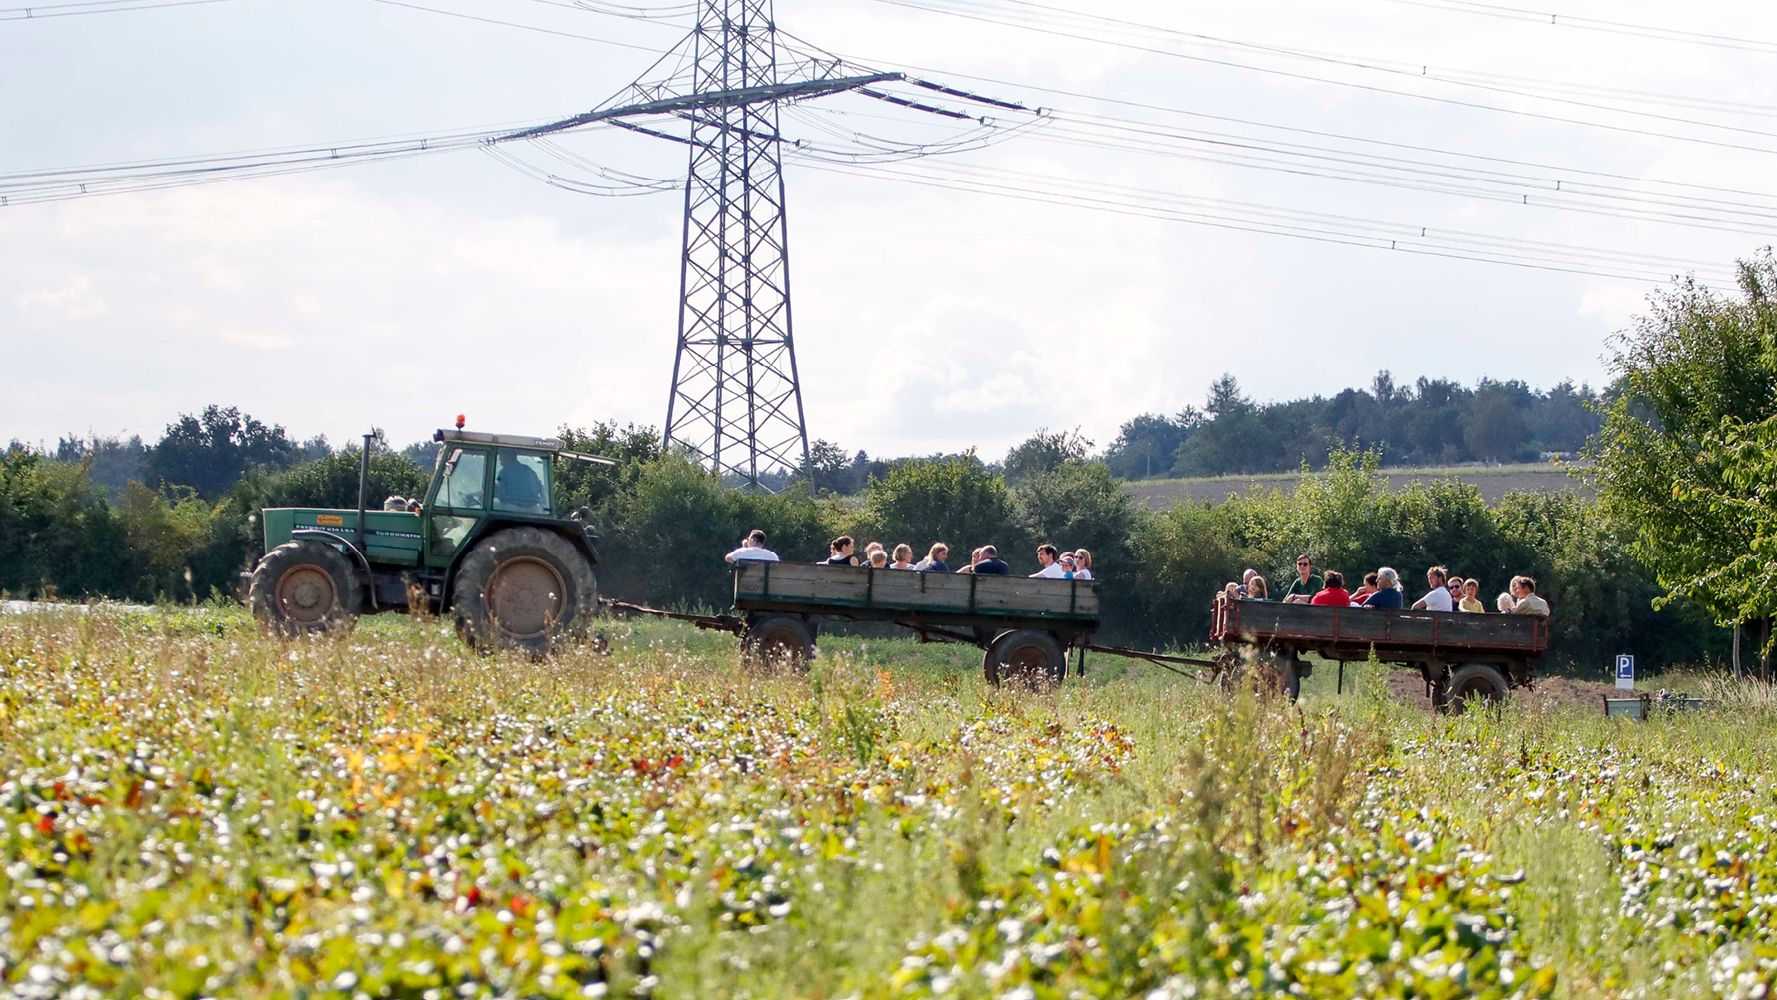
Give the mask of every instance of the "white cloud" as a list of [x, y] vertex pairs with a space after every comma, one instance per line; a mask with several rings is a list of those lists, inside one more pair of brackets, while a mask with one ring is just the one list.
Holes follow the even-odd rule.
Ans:
[[103, 314], [108, 308], [104, 300], [97, 292], [89, 275], [77, 274], [58, 287], [25, 292], [16, 297], [17, 308], [24, 312], [52, 316], [67, 321], [82, 320]]

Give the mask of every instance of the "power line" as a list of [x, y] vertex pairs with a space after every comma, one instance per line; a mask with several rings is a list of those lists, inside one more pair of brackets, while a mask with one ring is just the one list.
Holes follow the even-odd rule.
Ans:
[[[1737, 130], [1734, 126], [1637, 111], [1614, 105], [1604, 105], [1536, 93], [1537, 89], [1597, 96], [1640, 103], [1673, 106], [1703, 105], [1711, 110], [1765, 116], [1777, 113], [1777, 107], [1643, 92], [1625, 88], [1609, 88], [1468, 70], [1446, 70], [1421, 63], [1258, 43], [1073, 10], [1031, 0], [921, 0], [925, 3], [946, 3], [968, 9], [993, 11], [996, 5], [1009, 4], [1019, 7], [1021, 19], [1042, 18], [1055, 27], [1090, 21], [1140, 35], [1182, 39], [1192, 44], [1251, 51], [1267, 55], [1337, 65], [1545, 100], [1553, 100], [1578, 106], [1706, 127]], [[1752, 132], [1777, 138], [1777, 133]]]
[[[421, 5], [403, 0], [370, 0], [370, 2], [466, 20], [607, 45], [657, 54], [661, 51], [654, 47], [555, 29], [469, 14]], [[207, 2], [218, 2], [218, 0], [207, 0]]]
[[1683, 29], [1618, 21], [1465, 0], [1384, 0], [1396, 4], [1450, 12], [1529, 22], [1561, 27], [1598, 31], [1622, 35], [1766, 54], [1777, 54], [1777, 42], [1692, 31]]
[[[1300, 81], [1324, 84], [1436, 103], [1639, 136], [1664, 139], [1777, 156], [1777, 148], [1766, 147], [1612, 124], [1461, 99], [1420, 93], [1193, 54], [1129, 42], [1099, 38], [1011, 20], [935, 6], [919, 0], [876, 0], [888, 5], [1009, 27], [1073, 40], [1149, 53], [1178, 59], [1263, 73]], [[1696, 125], [1777, 137], [1777, 133], [1767, 133], [1695, 121]]]
[[1474, 161], [1559, 171], [1579, 175], [1693, 190], [1742, 195], [1758, 198], [1777, 198], [1777, 195], [1737, 188], [1657, 178], [1644, 178], [1625, 174], [1462, 151], [1269, 122], [1059, 88], [907, 63], [848, 56], [854, 64], [897, 68], [911, 72], [939, 74], [984, 83], [1146, 111], [1394, 149], [1432, 154]]
[[0, 21], [26, 21], [98, 14], [131, 12], [167, 8], [206, 5], [226, 2], [230, 0], [120, 0], [96, 0], [86, 3], [51, 4], [0, 9]]
[[1540, 251], [1530, 247], [1507, 247], [1491, 252], [1440, 243], [1432, 236], [1377, 236], [1356, 228], [1255, 218], [1233, 213], [1170, 207], [1148, 201], [1034, 188], [1027, 184], [1005, 184], [959, 178], [931, 176], [931, 172], [904, 165], [889, 167], [807, 163], [808, 168], [977, 194], [1266, 235], [1279, 235], [1314, 242], [1394, 251], [1418, 255], [1506, 265], [1544, 271], [1640, 281], [1665, 281], [1674, 276], [1651, 268], [1597, 263], [1583, 255], [1564, 255]]

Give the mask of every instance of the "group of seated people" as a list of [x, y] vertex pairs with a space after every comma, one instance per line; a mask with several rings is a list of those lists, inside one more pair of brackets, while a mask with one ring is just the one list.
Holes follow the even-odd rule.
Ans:
[[[862, 566], [877, 569], [948, 573], [953, 571], [948, 561], [950, 550], [945, 542], [933, 543], [924, 559], [914, 562], [911, 545], [899, 543], [890, 551], [877, 541], [869, 543], [861, 560], [855, 551], [855, 540], [846, 534], [832, 540], [828, 558], [822, 561], [825, 565]], [[1040, 578], [1093, 580], [1092, 554], [1085, 548], [1064, 552], [1052, 544], [1045, 543], [1037, 547], [1035, 555], [1040, 568], [1029, 577]], [[955, 573], [1012, 576], [1010, 565], [999, 557], [996, 546], [986, 545], [973, 551], [967, 564], [954, 569]], [[780, 557], [766, 546], [766, 532], [755, 528], [742, 541], [740, 547], [726, 554], [725, 560], [731, 564], [743, 561], [780, 561]]]
[[[1296, 576], [1279, 600], [1285, 603], [1303, 603], [1320, 606], [1402, 609], [1407, 607], [1403, 584], [1396, 570], [1386, 566], [1365, 574], [1361, 587], [1348, 591], [1343, 574], [1329, 569], [1323, 575], [1315, 572], [1309, 555], [1301, 555], [1296, 562]], [[1413, 610], [1484, 613], [1488, 610], [1480, 598], [1480, 580], [1451, 575], [1444, 566], [1434, 566], [1425, 571], [1429, 591], [1409, 606]], [[1536, 580], [1522, 574], [1511, 579], [1508, 591], [1500, 593], [1495, 600], [1496, 612], [1549, 616], [1549, 603], [1536, 593]], [[1229, 600], [1273, 601], [1266, 578], [1253, 569], [1247, 569], [1241, 582], [1229, 582], [1218, 597]]]

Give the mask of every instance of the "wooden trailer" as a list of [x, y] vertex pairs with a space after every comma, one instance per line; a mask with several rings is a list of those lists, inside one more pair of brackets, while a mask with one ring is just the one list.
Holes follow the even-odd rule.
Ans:
[[1309, 653], [1340, 663], [1375, 659], [1417, 668], [1427, 683], [1435, 709], [1457, 712], [1470, 697], [1502, 701], [1511, 688], [1529, 686], [1536, 661], [1549, 645], [1549, 620], [1542, 616], [1337, 607], [1217, 598], [1210, 639], [1225, 646], [1219, 661], [1225, 671], [1236, 671], [1255, 661], [1293, 697], [1299, 692], [1300, 679], [1312, 672], [1312, 664], [1301, 657]]
[[741, 618], [743, 647], [753, 656], [802, 660], [812, 654], [821, 619], [881, 622], [907, 627], [925, 641], [968, 643], [984, 649], [983, 672], [991, 684], [1010, 679], [1059, 684], [1065, 676], [1069, 651], [1084, 648], [1099, 625], [1099, 594], [1094, 581], [906, 571], [860, 567], [743, 561], [734, 567], [734, 608]]

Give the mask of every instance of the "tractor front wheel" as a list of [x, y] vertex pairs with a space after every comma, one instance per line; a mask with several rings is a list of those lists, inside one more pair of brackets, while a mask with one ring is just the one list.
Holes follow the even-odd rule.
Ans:
[[256, 566], [249, 584], [249, 606], [263, 628], [290, 637], [323, 633], [348, 627], [355, 622], [360, 606], [360, 583], [349, 559], [335, 548], [318, 541], [298, 540], [281, 544], [265, 554]]
[[520, 649], [539, 656], [547, 653], [561, 641], [585, 635], [597, 608], [596, 586], [589, 560], [569, 542], [550, 531], [529, 527], [502, 529], [479, 541], [461, 562], [453, 590], [454, 617], [459, 635], [477, 650]]

